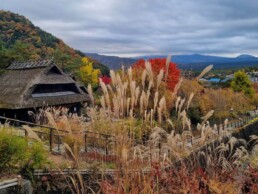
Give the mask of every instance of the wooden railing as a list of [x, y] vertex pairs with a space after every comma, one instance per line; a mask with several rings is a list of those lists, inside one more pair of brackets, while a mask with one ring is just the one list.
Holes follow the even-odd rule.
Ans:
[[[60, 145], [64, 143], [63, 142], [62, 140], [69, 132], [65, 130], [55, 128], [50, 126], [37, 124], [25, 121], [0, 116], [0, 121], [5, 121], [2, 123], [10, 123], [10, 125], [17, 126], [14, 128], [20, 130], [24, 131], [24, 136], [28, 138], [28, 134], [27, 130], [20, 126], [25, 125], [27, 125], [32, 128], [32, 130], [40, 137], [46, 136], [49, 138], [46, 138], [48, 141], [49, 150], [53, 152], [54, 144], [57, 144], [57, 152], [61, 153]], [[93, 144], [101, 141], [103, 145], [104, 148], [103, 148], [106, 155], [110, 153], [109, 147], [108, 147], [110, 143], [116, 144], [119, 141], [113, 135], [101, 133], [96, 132], [87, 130], [84, 130], [80, 133], [76, 135], [83, 137], [84, 149], [84, 151], [87, 152], [90, 143]], [[48, 131], [39, 130], [33, 129], [33, 128], [37, 127], [43, 129], [47, 129]]]
[[[64, 134], [68, 134], [68, 131], [54, 128], [50, 126], [37, 124], [25, 121], [0, 116], [0, 121], [9, 122], [11, 125], [18, 126], [16, 129], [23, 130], [24, 132], [24, 136], [28, 138], [28, 134], [27, 131], [23, 128], [19, 126], [23, 125], [27, 125], [31, 127], [32, 127], [33, 131], [38, 134], [39, 138], [40, 137], [46, 136], [48, 141], [49, 150], [52, 152], [53, 151], [60, 153], [61, 153], [61, 147], [60, 147], [63, 143], [63, 139], [66, 135]], [[86, 153], [90, 147], [93, 148], [97, 148], [95, 149], [101, 148], [103, 153], [107, 155], [113, 152], [109, 145], [111, 144], [115, 145], [113, 147], [120, 141], [113, 135], [102, 133], [87, 130], [83, 130], [79, 135], [83, 138], [84, 150]], [[248, 117], [243, 117], [236, 121], [230, 122], [225, 126], [223, 127], [234, 129], [242, 127], [246, 124], [251, 120], [255, 118], [257, 116], [246, 116]], [[46, 129], [49, 131], [37, 130], [33, 129], [33, 127], [38, 127], [42, 129]], [[57, 149], [55, 151], [54, 148], [55, 143], [57, 145]], [[138, 140], [134, 140], [134, 144], [137, 144]], [[198, 138], [195, 138], [196, 142], [198, 141]], [[192, 144], [194, 144], [193, 141]]]

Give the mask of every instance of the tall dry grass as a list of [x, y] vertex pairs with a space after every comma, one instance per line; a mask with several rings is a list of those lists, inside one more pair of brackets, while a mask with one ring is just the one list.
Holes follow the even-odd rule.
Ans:
[[[133, 142], [135, 137], [131, 132], [135, 133], [135, 120], [140, 120], [150, 126], [148, 136], [143, 143], [129, 144], [120, 149], [120, 155], [123, 161], [117, 169], [123, 174], [117, 174], [113, 181], [107, 180], [101, 183], [101, 188], [104, 193], [140, 193], [160, 193], [164, 192], [175, 193], [179, 191], [183, 193], [192, 192], [197, 193], [222, 191], [220, 192], [233, 193], [240, 192], [244, 182], [237, 183], [237, 174], [229, 173], [235, 170], [244, 170], [246, 161], [249, 156], [247, 149], [247, 143], [243, 140], [237, 140], [231, 136], [231, 131], [227, 126], [227, 120], [219, 126], [215, 125], [211, 126], [209, 120], [214, 113], [213, 109], [209, 111], [202, 118], [202, 122], [197, 126], [197, 130], [200, 131], [200, 137], [195, 137], [192, 132], [191, 122], [187, 115], [187, 113], [195, 95], [191, 93], [183, 98], [177, 95], [182, 80], [180, 81], [171, 97], [176, 114], [175, 118], [170, 118], [170, 112], [167, 108], [167, 99], [165, 95], [160, 95], [160, 89], [166, 76], [162, 70], [156, 77], [152, 72], [150, 63], [146, 62], [145, 68], [140, 77], [141, 81], [134, 79], [133, 72], [130, 68], [126, 71], [123, 69], [121, 74], [111, 71], [112, 84], [107, 86], [101, 82], [101, 86], [103, 93], [101, 97], [101, 108], [92, 107], [88, 115], [92, 118], [89, 124], [93, 130], [98, 128], [105, 127], [113, 132], [112, 126], [117, 126], [113, 123], [123, 123], [115, 133], [119, 134], [120, 129], [124, 133], [127, 131], [125, 121], [131, 123], [129, 131], [129, 139]], [[204, 70], [197, 79], [199, 79], [211, 69], [211, 66]], [[164, 129], [163, 126], [169, 126], [171, 130]], [[195, 172], [200, 168], [202, 173]]]

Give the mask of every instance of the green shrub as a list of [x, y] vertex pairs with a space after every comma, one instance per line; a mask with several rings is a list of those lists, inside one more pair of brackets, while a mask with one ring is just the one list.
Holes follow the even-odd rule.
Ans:
[[7, 169], [18, 168], [24, 165], [24, 162], [28, 156], [27, 151], [28, 144], [26, 140], [20, 137], [11, 135], [6, 133], [7, 132], [0, 132], [0, 172], [1, 172]]
[[16, 136], [9, 133], [8, 134], [6, 130], [0, 131], [0, 173], [3, 172], [19, 171], [20, 169], [29, 167], [30, 169], [37, 168], [41, 168], [48, 163], [47, 156], [47, 151], [44, 147], [42, 143], [38, 142], [34, 142], [33, 141], [31, 145], [28, 144], [28, 140], [22, 137]]
[[35, 169], [38, 168], [44, 168], [47, 163], [48, 163], [48, 158], [47, 160], [48, 153], [44, 146], [41, 142], [33, 142], [32, 146], [31, 146], [29, 151], [30, 167], [31, 167]]

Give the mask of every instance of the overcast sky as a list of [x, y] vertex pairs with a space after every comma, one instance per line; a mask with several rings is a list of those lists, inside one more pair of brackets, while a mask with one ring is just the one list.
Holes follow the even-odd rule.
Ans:
[[84, 52], [91, 52], [110, 55], [129, 56], [152, 54], [190, 54], [195, 53], [215, 55], [233, 56], [244, 53], [251, 54], [258, 56], [258, 0], [162, 0], [57, 0], [0, 0], [0, 9], [9, 10], [25, 16], [29, 19], [37, 26], [64, 40], [69, 45]]

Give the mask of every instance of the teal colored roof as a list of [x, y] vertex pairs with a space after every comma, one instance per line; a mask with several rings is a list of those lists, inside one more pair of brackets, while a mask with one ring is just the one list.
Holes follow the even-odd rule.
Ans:
[[208, 80], [209, 82], [216, 83], [220, 82], [222, 80], [219, 78], [212, 78]]

